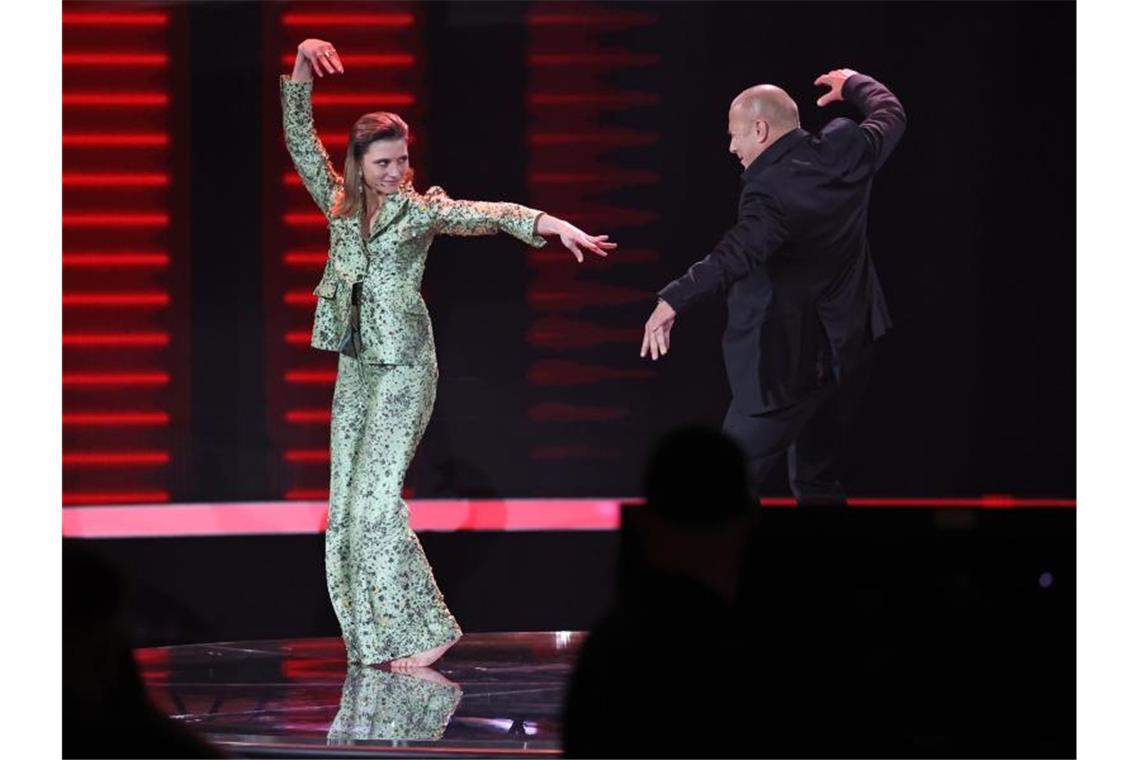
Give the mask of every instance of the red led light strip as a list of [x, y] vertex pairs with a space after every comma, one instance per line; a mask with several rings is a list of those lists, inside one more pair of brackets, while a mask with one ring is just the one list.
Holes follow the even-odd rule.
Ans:
[[284, 26], [303, 26], [324, 27], [347, 26], [375, 26], [395, 28], [405, 28], [414, 25], [414, 17], [408, 13], [374, 13], [370, 14], [352, 13], [333, 14], [329, 13], [285, 13], [280, 20]]
[[304, 267], [323, 266], [328, 259], [328, 255], [326, 251], [314, 252], [291, 251], [286, 253], [284, 258], [284, 262], [287, 266]]
[[63, 347], [142, 347], [165, 346], [170, 343], [170, 334], [165, 332], [139, 332], [135, 333], [64, 333], [63, 338]]
[[160, 67], [168, 64], [168, 56], [164, 53], [63, 53], [62, 60], [64, 66], [141, 66]]
[[[342, 53], [338, 56], [345, 67], [397, 68], [414, 66], [415, 62], [415, 56], [408, 54], [362, 54]], [[296, 51], [281, 55], [281, 64], [291, 67], [295, 61]]]
[[169, 185], [169, 175], [164, 173], [63, 173], [62, 178], [63, 187], [157, 187]]
[[114, 386], [119, 387], [150, 386], [167, 385], [170, 381], [170, 374], [164, 371], [157, 371], [149, 372], [63, 372], [62, 379], [64, 387]]
[[101, 253], [76, 252], [63, 254], [63, 264], [64, 268], [79, 267], [102, 268], [137, 267], [164, 267], [170, 263], [170, 256], [165, 253]]
[[290, 212], [283, 214], [283, 221], [290, 226], [305, 226], [309, 227], [316, 226], [323, 226], [327, 224], [327, 220], [321, 213], [303, 212]]
[[331, 420], [331, 411], [327, 409], [291, 409], [286, 412], [286, 421], [295, 424], [328, 424]]
[[73, 412], [62, 414], [63, 423], [64, 427], [107, 427], [130, 426], [162, 426], [170, 423], [170, 415], [165, 412]]
[[170, 141], [165, 133], [77, 133], [63, 133], [62, 141], [64, 147], [166, 147]]
[[328, 449], [290, 449], [285, 452], [285, 460], [289, 462], [300, 463], [322, 463], [330, 461], [330, 453]]
[[285, 379], [288, 384], [305, 384], [330, 385], [336, 382], [336, 371], [308, 370], [290, 370], [285, 373]]
[[160, 13], [149, 13], [65, 12], [62, 16], [62, 23], [66, 26], [162, 26], [168, 23], [168, 15]]
[[136, 293], [64, 293], [62, 297], [63, 306], [118, 307], [116, 306], [136, 306], [140, 307], [169, 306], [170, 298], [166, 292], [138, 292]]
[[126, 92], [122, 93], [108, 92], [64, 92], [62, 98], [62, 105], [67, 106], [93, 106], [97, 107], [118, 106], [164, 106], [168, 104], [170, 98], [166, 93], [156, 92]]
[[285, 498], [290, 501], [304, 500], [305, 501], [327, 501], [328, 497], [328, 489], [290, 489], [285, 493]]
[[379, 92], [375, 93], [315, 93], [312, 97], [313, 106], [362, 106], [376, 108], [386, 105], [399, 106], [409, 106], [415, 103], [415, 95], [407, 92]]
[[64, 452], [62, 458], [63, 467], [119, 467], [164, 465], [170, 463], [170, 456], [168, 452], [162, 451], [128, 451], [124, 452]]
[[165, 213], [63, 213], [63, 227], [166, 227], [169, 223], [169, 214]]
[[290, 291], [284, 294], [284, 302], [291, 306], [302, 306], [307, 307], [315, 304], [317, 297], [311, 293], [304, 291]]
[[[290, 501], [262, 503], [179, 504], [72, 508], [63, 510], [63, 536], [68, 537], [101, 538], [210, 535], [315, 534], [323, 533], [327, 524], [327, 490], [298, 488], [289, 490]], [[458, 500], [408, 499], [412, 530], [421, 531], [618, 530], [623, 503], [640, 504], [638, 499], [556, 499]], [[1076, 508], [1074, 499], [1016, 499], [1014, 508]], [[893, 507], [898, 500], [866, 499], [852, 506], [874, 508], [881, 500]], [[958, 502], [972, 502], [972, 506], [984, 508], [984, 499], [950, 499], [956, 507]], [[64, 504], [75, 503], [76, 494], [64, 493]], [[92, 497], [109, 497], [103, 494], [82, 494], [91, 503]], [[136, 498], [123, 498], [117, 504], [137, 502]], [[106, 498], [99, 503], [115, 503]], [[169, 499], [151, 499], [154, 503]]]
[[286, 333], [286, 343], [292, 345], [303, 345], [307, 346], [311, 344], [311, 331], [290, 331]]

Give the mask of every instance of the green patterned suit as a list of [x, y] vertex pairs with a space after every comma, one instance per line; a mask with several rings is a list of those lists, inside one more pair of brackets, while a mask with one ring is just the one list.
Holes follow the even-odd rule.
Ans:
[[386, 198], [372, 224], [368, 240], [363, 240], [361, 218], [344, 218], [331, 215], [345, 189], [314, 129], [311, 104], [312, 82], [295, 82], [283, 75], [280, 82], [286, 146], [307, 190], [329, 221], [330, 247], [323, 275], [314, 292], [318, 296], [311, 343], [314, 348], [339, 351], [350, 334], [352, 284], [361, 283], [360, 332], [362, 347], [356, 359], [341, 353], [332, 401], [330, 502], [326, 544], [326, 573], [331, 602], [339, 620], [350, 662], [378, 663], [428, 650], [458, 637], [462, 632], [445, 604], [415, 533], [410, 529], [408, 509], [401, 496], [405, 473], [429, 420], [435, 400], [438, 370], [430, 318], [419, 290], [428, 250], [436, 234], [487, 235], [503, 231], [537, 248], [547, 242], [536, 233], [540, 211], [515, 204], [452, 200], [437, 186], [420, 195], [408, 182]]

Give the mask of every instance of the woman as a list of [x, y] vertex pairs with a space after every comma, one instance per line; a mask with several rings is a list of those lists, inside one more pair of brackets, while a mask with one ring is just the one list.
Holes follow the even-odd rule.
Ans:
[[313, 75], [344, 73], [343, 65], [331, 43], [310, 38], [299, 45], [293, 74], [280, 78], [286, 144], [305, 186], [328, 220], [331, 247], [323, 275], [314, 292], [318, 297], [311, 345], [340, 352], [332, 409], [330, 502], [326, 542], [327, 584], [351, 662], [406, 668], [429, 666], [460, 638], [462, 631], [447, 608], [410, 522], [401, 495], [404, 477], [434, 405], [438, 372], [430, 320], [419, 290], [428, 248], [436, 234], [487, 235], [503, 231], [537, 248], [546, 244], [541, 235], [557, 235], [581, 262], [582, 248], [602, 256], [617, 246], [545, 213], [515, 204], [452, 200], [437, 186], [420, 195], [411, 184], [407, 125], [395, 114], [379, 112], [362, 115], [351, 129], [343, 178], [337, 175], [313, 127], [311, 100]]

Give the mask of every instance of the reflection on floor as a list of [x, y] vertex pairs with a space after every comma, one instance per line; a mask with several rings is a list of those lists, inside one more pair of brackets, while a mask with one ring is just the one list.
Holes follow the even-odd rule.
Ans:
[[153, 700], [168, 714], [234, 754], [248, 756], [328, 754], [337, 747], [359, 753], [392, 754], [397, 747], [401, 755], [458, 753], [488, 757], [559, 753], [560, 711], [565, 683], [585, 634], [581, 632], [469, 633], [431, 668], [404, 673], [347, 665], [342, 640], [335, 638], [216, 643], [135, 650], [140, 670]]

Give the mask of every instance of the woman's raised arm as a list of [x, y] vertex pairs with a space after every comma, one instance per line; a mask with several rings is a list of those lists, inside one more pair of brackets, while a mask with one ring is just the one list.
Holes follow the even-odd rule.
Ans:
[[286, 146], [305, 187], [326, 216], [330, 213], [341, 182], [315, 129], [312, 112], [312, 74], [315, 70], [319, 76], [329, 73], [343, 73], [343, 67], [333, 45], [323, 40], [307, 39], [299, 45], [292, 76], [280, 76], [283, 123]]

